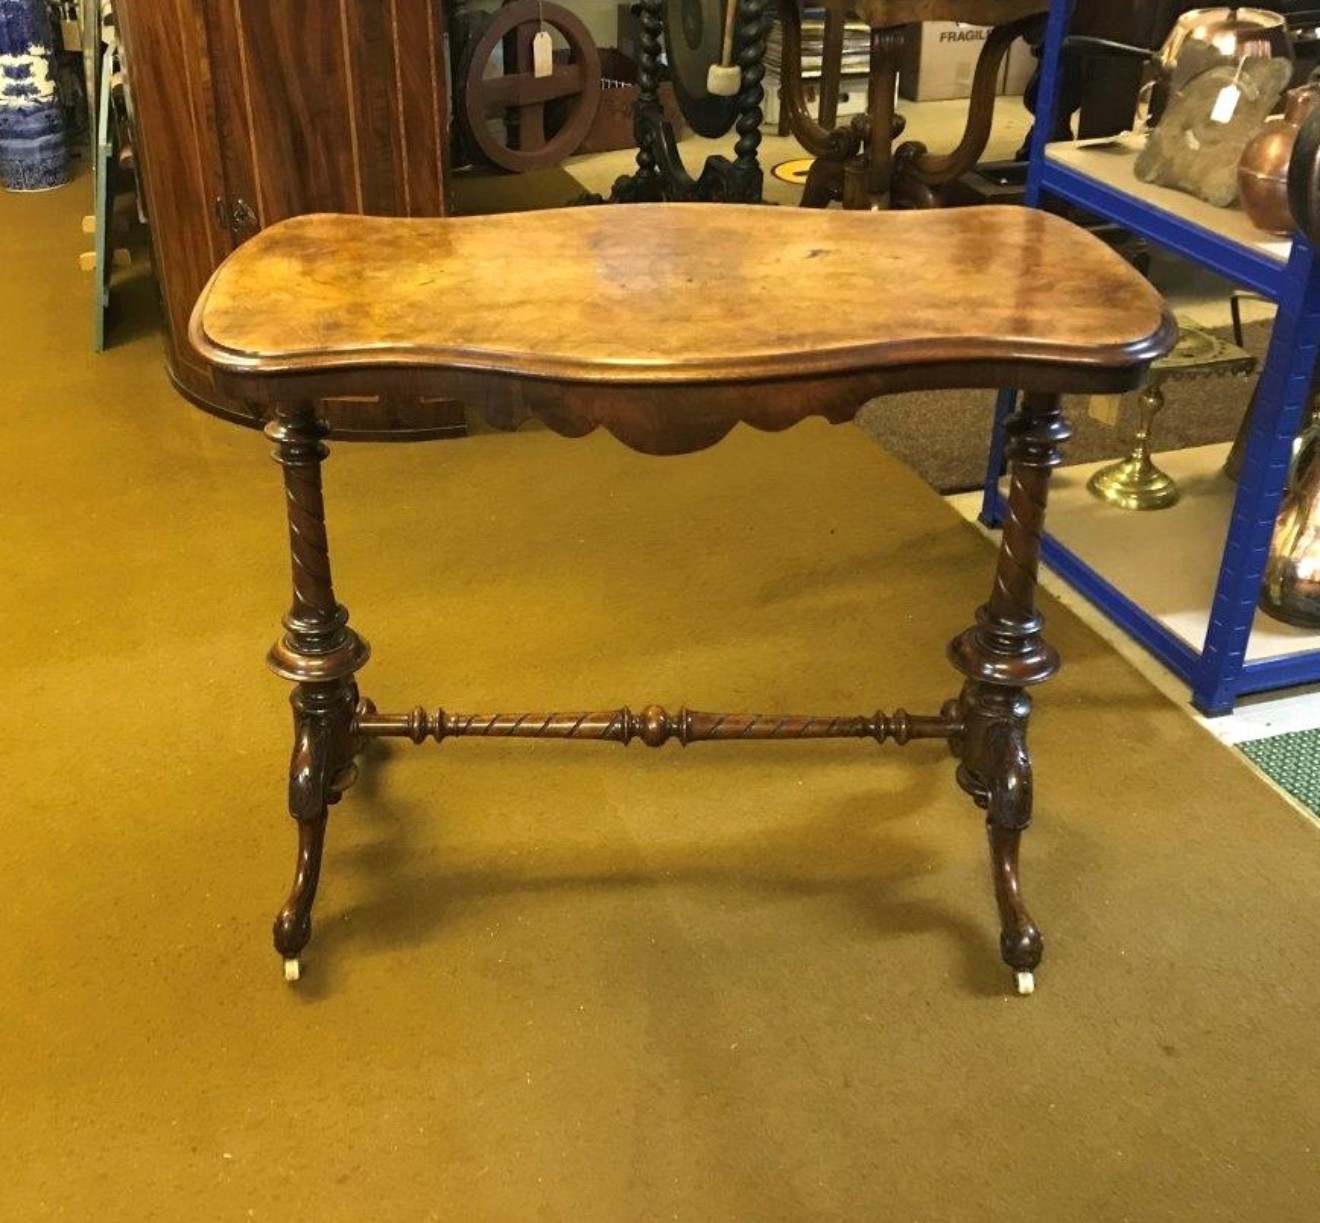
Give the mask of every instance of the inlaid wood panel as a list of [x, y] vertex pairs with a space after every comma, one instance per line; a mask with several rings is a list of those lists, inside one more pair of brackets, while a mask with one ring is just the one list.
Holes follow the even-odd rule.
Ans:
[[443, 214], [446, 155], [443, 109], [444, 81], [443, 50], [434, 0], [286, 0], [274, 6], [262, 0], [209, 0], [210, 21], [226, 86], [217, 96], [227, 179], [232, 189], [251, 202], [263, 226], [285, 217], [315, 211], [417, 216]]
[[[188, 314], [210, 275], [234, 246], [281, 219], [314, 211], [433, 217], [447, 213], [447, 99], [440, 0], [119, 0], [117, 7], [134, 94], [154, 257], [165, 306], [168, 367], [180, 390], [207, 409], [242, 420], [249, 412], [219, 389], [187, 341]], [[454, 431], [462, 426], [462, 410], [453, 403], [396, 399], [325, 405], [325, 415], [340, 436], [414, 436]]]
[[137, 164], [152, 227], [154, 265], [162, 296], [168, 363], [173, 379], [193, 398], [203, 394], [217, 397], [208, 368], [188, 345], [187, 330], [191, 308], [209, 275], [231, 249], [230, 237], [213, 222], [213, 201], [224, 193], [219, 147], [212, 135], [216, 121], [205, 23], [199, 6], [188, 0], [118, 0], [117, 19], [127, 61], [132, 64]]

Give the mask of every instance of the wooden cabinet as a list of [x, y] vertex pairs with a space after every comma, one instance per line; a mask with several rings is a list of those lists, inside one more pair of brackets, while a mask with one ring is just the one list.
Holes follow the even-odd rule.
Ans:
[[[246, 410], [219, 392], [187, 342], [187, 323], [193, 304], [212, 271], [232, 248], [262, 227], [291, 215], [323, 211], [409, 216], [444, 216], [448, 207], [447, 89], [440, 0], [154, 0], [116, 0], [116, 11], [135, 108], [135, 141], [165, 312], [167, 362], [173, 381], [185, 395], [210, 411], [246, 421]], [[441, 435], [462, 430], [463, 410], [451, 401], [330, 401], [324, 411], [336, 434], [345, 437]]]

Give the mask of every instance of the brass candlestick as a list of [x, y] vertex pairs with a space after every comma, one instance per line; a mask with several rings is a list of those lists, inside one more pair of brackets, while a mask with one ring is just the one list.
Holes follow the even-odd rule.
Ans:
[[1151, 434], [1155, 418], [1165, 403], [1163, 384], [1166, 380], [1251, 373], [1257, 360], [1242, 348], [1192, 326], [1182, 325], [1178, 342], [1170, 354], [1152, 364], [1149, 379], [1140, 396], [1140, 418], [1132, 449], [1128, 457], [1095, 472], [1088, 482], [1088, 487], [1095, 496], [1124, 510], [1149, 510], [1166, 508], [1177, 502], [1180, 492], [1175, 481], [1155, 464], [1151, 456]]
[[1150, 436], [1155, 417], [1165, 404], [1164, 393], [1153, 380], [1140, 393], [1140, 420], [1130, 456], [1095, 472], [1087, 483], [1092, 493], [1109, 503], [1128, 510], [1146, 510], [1164, 508], [1177, 502], [1180, 492], [1173, 478], [1156, 466], [1151, 457]]

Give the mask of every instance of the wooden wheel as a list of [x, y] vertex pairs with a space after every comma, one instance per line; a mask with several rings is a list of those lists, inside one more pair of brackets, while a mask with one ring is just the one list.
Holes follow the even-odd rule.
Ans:
[[[585, 25], [572, 13], [556, 4], [537, 0], [514, 0], [503, 7], [465, 53], [461, 73], [464, 121], [473, 142], [494, 165], [513, 171], [524, 172], [556, 165], [578, 148], [593, 122], [600, 101], [601, 75], [599, 53]], [[566, 60], [562, 48], [557, 49], [551, 74], [538, 78], [533, 75], [532, 39], [543, 27], [567, 47]], [[546, 137], [546, 104], [559, 99], [570, 99], [567, 117], [553, 136]], [[495, 49], [503, 45], [503, 70], [487, 75]], [[501, 120], [505, 139], [499, 137], [500, 124], [490, 120]]]

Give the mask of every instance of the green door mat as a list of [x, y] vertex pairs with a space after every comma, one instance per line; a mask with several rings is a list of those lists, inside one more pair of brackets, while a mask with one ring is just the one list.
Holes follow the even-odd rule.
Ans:
[[1320, 817], [1320, 729], [1311, 729], [1245, 742], [1239, 745], [1243, 753], [1275, 783]]

